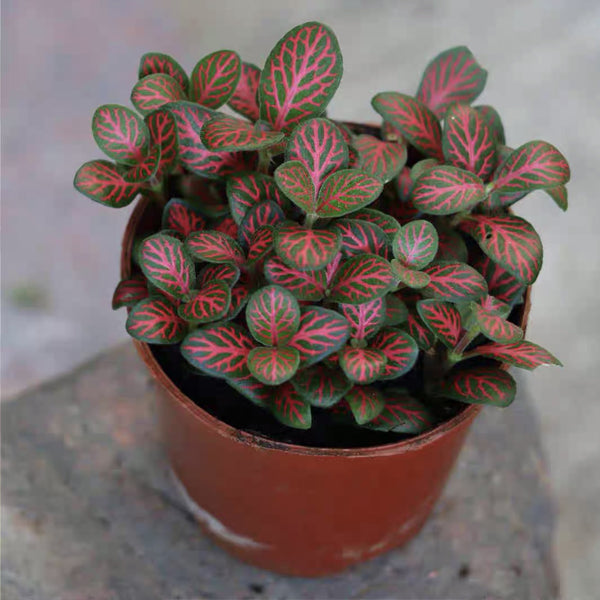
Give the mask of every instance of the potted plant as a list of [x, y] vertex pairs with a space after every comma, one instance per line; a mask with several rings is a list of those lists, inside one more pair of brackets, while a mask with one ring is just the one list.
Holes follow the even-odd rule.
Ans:
[[119, 209], [139, 197], [123, 239], [122, 278], [114, 293], [113, 308], [128, 307], [127, 329], [160, 388], [160, 418], [172, 467], [186, 497], [206, 531], [233, 554], [256, 565], [299, 576], [332, 573], [405, 542], [421, 528], [440, 493], [470, 425], [482, 405], [508, 406], [515, 398], [515, 381], [507, 371], [508, 364], [527, 369], [560, 362], [549, 352], [523, 338], [529, 307], [529, 290], [542, 266], [542, 243], [531, 224], [511, 212], [512, 205], [533, 190], [542, 189], [565, 211], [570, 167], [560, 152], [548, 142], [534, 141], [509, 149], [498, 112], [489, 105], [471, 106], [483, 89], [487, 74], [465, 46], [447, 50], [428, 63], [415, 97], [396, 92], [376, 93], [371, 105], [384, 121], [379, 125], [340, 123], [324, 115], [343, 73], [337, 38], [327, 26], [312, 21], [292, 29], [274, 47], [261, 70], [227, 49], [201, 58], [189, 76], [173, 58], [156, 52], [143, 55], [130, 99], [137, 110], [111, 104], [98, 107], [92, 122], [93, 137], [110, 160], [87, 161], [75, 175], [75, 187], [94, 201]]

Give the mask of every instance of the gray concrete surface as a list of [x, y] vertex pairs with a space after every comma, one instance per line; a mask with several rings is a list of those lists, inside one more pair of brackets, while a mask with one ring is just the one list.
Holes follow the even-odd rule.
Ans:
[[551, 140], [572, 162], [571, 208], [565, 216], [541, 193], [530, 196], [517, 210], [538, 227], [545, 245], [545, 266], [536, 285], [529, 337], [554, 351], [565, 362], [565, 369], [540, 369], [526, 379], [539, 414], [553, 484], [561, 510], [556, 543], [566, 599], [592, 599], [600, 587], [600, 480], [598, 476], [600, 409], [598, 401], [600, 330], [595, 301], [600, 283], [598, 226], [600, 209], [595, 185], [600, 146], [600, 5], [597, 0], [417, 1], [240, 1], [130, 0], [32, 1], [4, 0], [2, 8], [2, 390], [4, 398], [42, 379], [61, 372], [124, 337], [122, 314], [112, 314], [108, 306], [116, 277], [119, 240], [129, 210], [111, 211], [88, 201], [71, 190], [72, 177], [80, 162], [99, 155], [88, 128], [94, 107], [105, 102], [127, 103], [139, 56], [150, 48], [172, 53], [190, 70], [198, 58], [219, 47], [234, 47], [248, 60], [261, 64], [267, 51], [284, 31], [303, 20], [318, 19], [330, 24], [337, 32], [345, 59], [345, 77], [329, 112], [337, 117], [362, 120], [376, 117], [369, 107], [370, 96], [383, 89], [414, 91], [425, 62], [443, 48], [466, 43], [491, 74], [481, 101], [494, 104], [502, 113], [510, 145], [537, 138]]
[[526, 397], [509, 413], [488, 409], [477, 419], [445, 491], [421, 534], [403, 549], [392, 551], [339, 575], [314, 579], [283, 577], [237, 562], [202, 535], [174, 485], [157, 435], [154, 384], [130, 343], [112, 350], [66, 376], [2, 405], [2, 527], [3, 531], [2, 596], [5, 600], [117, 600], [225, 599], [336, 600], [362, 599], [447, 600], [554, 600], [559, 590], [551, 548], [554, 517], [535, 418]]

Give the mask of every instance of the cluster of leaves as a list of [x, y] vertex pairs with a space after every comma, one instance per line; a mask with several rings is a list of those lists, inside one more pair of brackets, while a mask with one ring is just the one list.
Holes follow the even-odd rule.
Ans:
[[[203, 57], [188, 76], [174, 58], [158, 53], [144, 54], [130, 99], [139, 113], [121, 105], [100, 106], [93, 117], [93, 136], [109, 159], [86, 162], [75, 175], [75, 187], [93, 200], [112, 207], [124, 207], [141, 193], [162, 206], [162, 229], [135, 244], [136, 275], [117, 284], [112, 307], [128, 306], [127, 330], [135, 339], [154, 344], [180, 344], [182, 357], [201, 372], [225, 379], [236, 389], [290, 427], [310, 428], [312, 407], [330, 408], [339, 419], [376, 430], [419, 433], [431, 425], [430, 400], [440, 398], [506, 407], [515, 397], [515, 382], [501, 364], [533, 369], [542, 364], [560, 364], [549, 352], [523, 338], [523, 330], [507, 319], [542, 266], [542, 243], [531, 225], [508, 208], [532, 190], [542, 189], [564, 210], [567, 206], [568, 163], [549, 142], [531, 141], [513, 150], [507, 146], [500, 117], [491, 105], [470, 106], [484, 88], [487, 74], [466, 47], [450, 48], [429, 62], [415, 96], [394, 92], [377, 93], [371, 104], [383, 119], [381, 128], [352, 127], [323, 116], [342, 76], [342, 60], [335, 35], [324, 25], [312, 22], [295, 27], [278, 42], [261, 70], [227, 49]], [[418, 361], [425, 374], [421, 390], [408, 392], [402, 380]], [[215, 110], [226, 105], [241, 117]]]

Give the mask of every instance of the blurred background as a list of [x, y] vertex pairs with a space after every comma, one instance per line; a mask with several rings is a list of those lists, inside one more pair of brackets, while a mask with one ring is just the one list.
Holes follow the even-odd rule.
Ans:
[[536, 284], [528, 337], [555, 352], [565, 365], [564, 369], [540, 369], [522, 379], [537, 409], [550, 466], [551, 483], [560, 512], [556, 547], [565, 599], [596, 598], [600, 587], [600, 393], [600, 318], [596, 307], [600, 280], [600, 208], [596, 180], [600, 151], [600, 3], [596, 0], [507, 0], [503, 2], [363, 0], [280, 1], [92, 0], [2, 0], [2, 398], [10, 402], [19, 391], [67, 371], [88, 358], [126, 339], [124, 312], [112, 313], [109, 304], [117, 279], [121, 235], [131, 209], [109, 210], [78, 195], [71, 184], [78, 165], [101, 154], [91, 138], [90, 123], [93, 110], [102, 103], [128, 103], [140, 56], [149, 49], [171, 54], [189, 71], [199, 58], [218, 48], [238, 50], [243, 59], [261, 66], [270, 48], [291, 27], [308, 20], [322, 20], [336, 31], [344, 57], [344, 79], [328, 113], [337, 119], [378, 120], [369, 100], [377, 91], [392, 90], [415, 93], [424, 65], [439, 52], [453, 45], [467, 44], [489, 73], [487, 87], [478, 102], [494, 105], [502, 115], [509, 145], [515, 147], [532, 139], [542, 138], [556, 145], [571, 161], [570, 210], [564, 215], [543, 192], [534, 193], [518, 205], [518, 213], [531, 221], [541, 234], [545, 249], [544, 267]]

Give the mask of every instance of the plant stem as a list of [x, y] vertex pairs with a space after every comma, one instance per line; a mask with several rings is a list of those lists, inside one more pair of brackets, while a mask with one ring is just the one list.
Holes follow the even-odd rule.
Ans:
[[306, 228], [311, 229], [317, 219], [318, 218], [316, 214], [308, 213], [306, 216], [305, 220], [304, 225]]
[[257, 171], [264, 174], [268, 174], [271, 160], [271, 156], [267, 148], [264, 150], [259, 151], [259, 158], [257, 167]]

